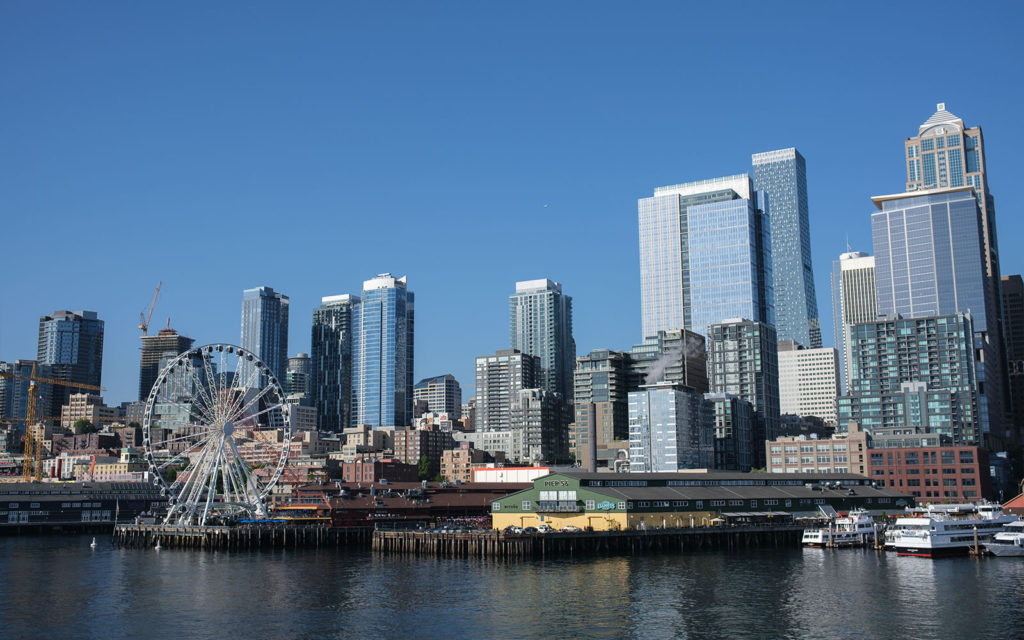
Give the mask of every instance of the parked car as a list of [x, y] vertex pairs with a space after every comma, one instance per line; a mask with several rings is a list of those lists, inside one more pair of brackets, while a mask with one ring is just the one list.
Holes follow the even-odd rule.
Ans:
[[578, 527], [571, 525], [567, 525], [560, 530], [563, 532], [578, 532], [582, 530]]
[[537, 531], [541, 533], [551, 533], [555, 531], [553, 528], [546, 524], [542, 524], [537, 527]]
[[527, 527], [522, 530], [522, 533], [532, 534], [533, 533], [537, 533], [538, 529], [534, 527]]
[[504, 533], [511, 534], [519, 534], [523, 533], [523, 529], [517, 526], [509, 526], [504, 529]]

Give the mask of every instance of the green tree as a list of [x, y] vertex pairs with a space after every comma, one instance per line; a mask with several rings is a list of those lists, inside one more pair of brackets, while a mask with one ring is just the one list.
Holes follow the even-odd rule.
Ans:
[[431, 480], [431, 473], [430, 462], [425, 454], [420, 457], [418, 464], [418, 476], [420, 480]]
[[96, 432], [99, 430], [89, 420], [82, 418], [74, 422], [73, 427], [76, 434], [87, 434]]

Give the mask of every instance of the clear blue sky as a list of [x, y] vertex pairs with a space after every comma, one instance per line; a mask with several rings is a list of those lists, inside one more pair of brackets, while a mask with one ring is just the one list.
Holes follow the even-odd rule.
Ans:
[[289, 353], [309, 350], [311, 313], [321, 296], [359, 291], [362, 281], [382, 271], [407, 276], [416, 297], [416, 378], [451, 372], [471, 390], [474, 357], [508, 347], [508, 298], [516, 280], [550, 277], [574, 298], [577, 351], [627, 347], [641, 339], [636, 200], [657, 186], [748, 171], [751, 153], [795, 145], [807, 159], [814, 265], [824, 340], [832, 343], [829, 263], [850, 243], [870, 252], [870, 196], [904, 189], [903, 142], [944, 101], [952, 112], [985, 129], [991, 188], [996, 197], [1004, 274], [1022, 272], [1021, 218], [1013, 175], [1020, 171], [1024, 10], [1020, 3], [664, 3], [41, 2], [8, 0], [0, 5], [0, 206], [3, 259], [0, 359], [35, 358], [38, 316], [59, 309], [91, 309], [107, 322], [103, 377], [108, 403], [136, 399], [138, 370], [138, 313], [147, 308], [156, 282], [164, 283], [153, 321], [205, 342], [239, 340], [241, 290], [266, 284], [292, 297]]

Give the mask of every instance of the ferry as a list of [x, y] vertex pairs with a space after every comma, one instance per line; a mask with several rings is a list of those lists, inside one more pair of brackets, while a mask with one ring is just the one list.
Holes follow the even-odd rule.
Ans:
[[843, 546], [853, 546], [870, 545], [881, 533], [881, 525], [874, 522], [873, 518], [865, 511], [860, 508], [849, 512], [847, 516], [838, 518], [826, 528], [805, 529], [802, 536], [802, 545], [810, 547]]
[[930, 505], [924, 512], [898, 518], [895, 524], [894, 547], [900, 556], [938, 557], [967, 555], [977, 540], [979, 544], [988, 542], [994, 534], [1001, 532], [1006, 524], [1019, 521], [1019, 517], [1003, 513], [1000, 504], [958, 504]]
[[996, 556], [1003, 557], [1024, 557], [1024, 521], [1010, 522], [1005, 526], [1003, 531], [994, 534], [991, 541], [985, 544], [986, 551]]

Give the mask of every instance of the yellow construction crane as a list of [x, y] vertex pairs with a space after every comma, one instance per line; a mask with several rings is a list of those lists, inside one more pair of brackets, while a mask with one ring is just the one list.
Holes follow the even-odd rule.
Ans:
[[[104, 387], [36, 376], [36, 364], [33, 363], [30, 376], [21, 376], [8, 372], [0, 371], [0, 376], [17, 380], [26, 380], [30, 382], [28, 390], [28, 402], [26, 410], [26, 418], [4, 419], [11, 422], [25, 422], [24, 452], [23, 472], [25, 481], [40, 481], [42, 476], [41, 454], [44, 435], [44, 430], [37, 428], [36, 421], [37, 383], [42, 383], [96, 391], [105, 391]], [[34, 432], [30, 437], [30, 430]]]
[[158, 283], [147, 315], [140, 312], [140, 324], [138, 327], [142, 332], [143, 337], [148, 335], [148, 329], [162, 283], [162, 281]]

